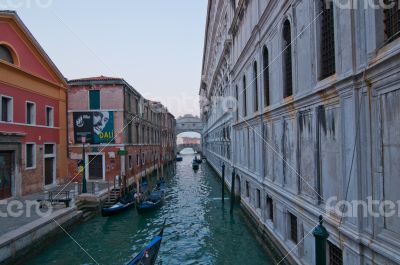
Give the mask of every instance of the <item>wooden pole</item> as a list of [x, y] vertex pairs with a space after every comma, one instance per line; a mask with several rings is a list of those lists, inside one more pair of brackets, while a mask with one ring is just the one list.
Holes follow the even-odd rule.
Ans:
[[222, 191], [221, 195], [222, 199], [222, 204], [224, 204], [224, 188], [225, 172], [225, 166], [226, 165], [222, 164], [222, 180], [221, 178], [222, 182]]

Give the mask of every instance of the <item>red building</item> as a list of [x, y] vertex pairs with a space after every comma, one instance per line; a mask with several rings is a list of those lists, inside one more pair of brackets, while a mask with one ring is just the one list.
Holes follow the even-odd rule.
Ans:
[[68, 115], [69, 147], [70, 161], [69, 166], [72, 177], [79, 181], [84, 177], [78, 171], [78, 165], [82, 158], [82, 137], [84, 137], [87, 144], [85, 148], [85, 160], [87, 164], [85, 175], [87, 181], [107, 181], [112, 182], [116, 179], [126, 180], [127, 185], [134, 183], [139, 186], [142, 176], [153, 171], [157, 167], [174, 159], [170, 149], [172, 141], [167, 142], [167, 138], [172, 139], [175, 135], [170, 132], [175, 130], [173, 116], [159, 103], [152, 102], [143, 98], [135, 89], [122, 78], [100, 76], [96, 77], [79, 79], [69, 81], [68, 106]]
[[41, 191], [44, 187], [50, 187], [56, 184], [64, 182], [68, 174], [65, 161], [67, 160], [66, 139], [66, 101], [67, 85], [62, 75], [14, 11], [0, 11], [0, 107], [1, 111], [0, 122], [0, 199]]

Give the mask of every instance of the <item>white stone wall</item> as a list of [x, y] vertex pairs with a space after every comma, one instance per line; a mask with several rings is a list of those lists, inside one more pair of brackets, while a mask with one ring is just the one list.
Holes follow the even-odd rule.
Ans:
[[[208, 17], [200, 93], [208, 104], [202, 104], [202, 118], [205, 123], [203, 135], [215, 133], [223, 127], [231, 127], [231, 160], [205, 148], [209, 162], [218, 170], [222, 162], [230, 164], [225, 180], [230, 184], [230, 173], [233, 166], [238, 176], [243, 205], [250, 210], [267, 231], [279, 245], [284, 254], [294, 248], [290, 255], [291, 260], [300, 264], [314, 264], [314, 237], [308, 233], [316, 226], [319, 214], [324, 216], [326, 226], [330, 234], [329, 241], [342, 250], [344, 264], [400, 264], [400, 217], [364, 217], [358, 211], [358, 216], [340, 219], [336, 214], [326, 211], [326, 200], [334, 195], [341, 199], [366, 201], [369, 196], [376, 200], [400, 201], [400, 132], [400, 38], [386, 45], [384, 36], [383, 11], [368, 7], [349, 10], [334, 7], [335, 49], [336, 74], [324, 80], [319, 80], [320, 70], [319, 29], [320, 21], [315, 1], [309, 0], [275, 1], [261, 0], [236, 1], [236, 10], [231, 5], [231, 1], [211, 1]], [[282, 26], [286, 18], [291, 22], [293, 77], [293, 97], [284, 99], [283, 94], [284, 79], [282, 53], [283, 47]], [[243, 91], [243, 75], [247, 78], [247, 116], [243, 117], [243, 93], [239, 95], [239, 120], [234, 112], [226, 112], [218, 106], [218, 101], [212, 96], [235, 97], [235, 86]], [[264, 108], [263, 98], [262, 50], [265, 44], [269, 52], [270, 107]], [[289, 212], [296, 215], [299, 239], [306, 237], [296, 246], [290, 239]], [[254, 113], [253, 64], [256, 60], [258, 68], [258, 104], [261, 110]], [[273, 198], [274, 219], [268, 219], [266, 196]], [[261, 189], [261, 209], [257, 209], [257, 189]], [[202, 143], [222, 143], [221, 139], [215, 137]], [[246, 180], [250, 187], [250, 197], [246, 198]]]

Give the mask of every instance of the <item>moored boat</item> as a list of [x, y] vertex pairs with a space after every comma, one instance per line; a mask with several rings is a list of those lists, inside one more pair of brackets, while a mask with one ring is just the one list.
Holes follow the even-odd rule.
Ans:
[[163, 225], [158, 235], [152, 239], [148, 245], [142, 250], [140, 252], [135, 258], [130, 261], [127, 265], [134, 265], [138, 264], [149, 265], [154, 265], [156, 261], [161, 245], [162, 238], [165, 225], [165, 220], [163, 224]]
[[128, 209], [135, 205], [135, 201], [134, 196], [132, 193], [128, 193], [119, 199], [119, 201], [115, 204], [109, 207], [104, 207], [101, 212], [102, 214], [102, 216], [110, 216], [115, 215]]
[[165, 189], [160, 187], [152, 191], [147, 199], [139, 203], [136, 207], [138, 213], [140, 214], [154, 210], [158, 208], [162, 205], [163, 200], [165, 196]]
[[192, 165], [193, 170], [198, 170], [199, 169], [199, 165], [195, 160], [194, 162], [193, 160]]
[[176, 156], [176, 161], [181, 162], [179, 161], [183, 161], [183, 157], [181, 156]]

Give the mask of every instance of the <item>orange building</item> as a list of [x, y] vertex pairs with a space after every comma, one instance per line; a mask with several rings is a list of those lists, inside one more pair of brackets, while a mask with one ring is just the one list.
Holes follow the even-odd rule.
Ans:
[[36, 192], [63, 182], [68, 175], [67, 162], [67, 148], [66, 111], [67, 85], [63, 76], [14, 11], [0, 11], [0, 107], [1, 111], [0, 120], [0, 199], [23, 195]]

